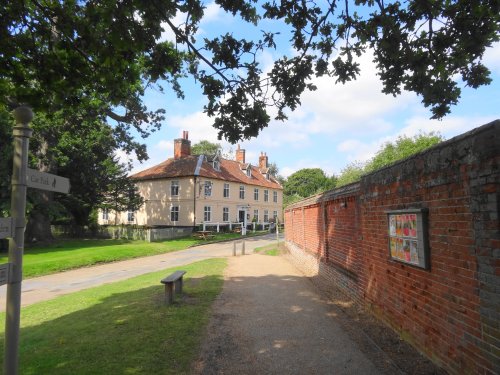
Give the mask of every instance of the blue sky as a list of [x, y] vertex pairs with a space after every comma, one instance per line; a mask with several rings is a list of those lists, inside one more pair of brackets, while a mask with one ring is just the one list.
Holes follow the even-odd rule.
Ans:
[[[437, 131], [448, 139], [496, 119], [500, 118], [500, 43], [496, 43], [485, 55], [484, 62], [492, 72], [493, 83], [478, 89], [463, 88], [460, 103], [452, 108], [452, 112], [441, 121], [429, 120], [431, 112], [421, 104], [419, 99], [414, 93], [404, 93], [397, 97], [388, 96], [381, 93], [382, 86], [376, 75], [376, 70], [369, 54], [361, 58], [361, 75], [357, 80], [344, 85], [338, 84], [331, 78], [313, 79], [318, 88], [315, 92], [306, 92], [302, 97], [302, 106], [289, 114], [289, 119], [284, 122], [273, 121], [257, 138], [239, 143], [245, 149], [247, 161], [257, 165], [260, 151], [266, 152], [270, 162], [276, 163], [282, 175], [286, 177], [299, 169], [320, 167], [329, 175], [338, 174], [349, 162], [369, 160], [385, 142], [394, 140], [400, 135], [412, 136], [421, 132]], [[187, 130], [192, 143], [204, 140], [221, 143], [225, 150], [235, 149], [234, 145], [217, 140], [217, 131], [211, 126], [212, 120], [203, 113], [204, 99], [200, 91], [190, 79], [183, 85], [187, 99], [180, 100], [170, 93], [163, 94], [150, 90], [145, 96], [145, 104], [152, 109], [163, 108], [167, 111], [167, 117], [161, 130], [145, 140], [150, 159], [142, 164], [134, 162], [134, 173], [159, 163], [173, 156], [173, 140], [180, 137], [183, 130]], [[201, 36], [230, 31], [245, 29], [241, 21], [220, 11], [216, 5], [209, 3], [199, 32]], [[279, 51], [267, 51], [260, 56], [260, 60], [266, 67], [282, 53], [294, 53], [283, 49]], [[171, 33], [164, 33], [164, 39], [172, 39]]]

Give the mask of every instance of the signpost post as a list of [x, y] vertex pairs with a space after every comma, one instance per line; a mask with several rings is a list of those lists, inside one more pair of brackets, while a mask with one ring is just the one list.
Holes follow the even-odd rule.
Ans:
[[22, 260], [24, 248], [25, 215], [26, 203], [26, 192], [27, 186], [26, 182], [28, 158], [29, 140], [32, 134], [29, 124], [34, 116], [30, 108], [22, 106], [13, 111], [16, 122], [13, 132], [14, 140], [13, 171], [11, 197], [11, 214], [15, 223], [13, 235], [9, 242], [9, 254], [10, 272], [8, 276], [6, 305], [4, 374], [18, 375], [18, 363], [21, 293], [22, 271]]
[[11, 208], [12, 218], [0, 218], [0, 238], [10, 238], [9, 247], [9, 263], [0, 265], [0, 285], [7, 284], [4, 364], [4, 373], [10, 375], [18, 375], [20, 314], [21, 302], [22, 266], [24, 247], [24, 234], [26, 222], [25, 214], [26, 206], [26, 193], [27, 187], [68, 194], [70, 187], [69, 179], [58, 176], [34, 170], [27, 168], [28, 162], [29, 139], [32, 134], [29, 124], [33, 117], [32, 109], [22, 106], [13, 111], [16, 122], [13, 133], [14, 139], [14, 149], [11, 200]]

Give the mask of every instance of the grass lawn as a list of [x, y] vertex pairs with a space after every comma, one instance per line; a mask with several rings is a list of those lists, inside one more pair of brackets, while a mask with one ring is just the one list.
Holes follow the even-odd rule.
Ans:
[[[82, 291], [26, 307], [22, 309], [21, 324], [20, 372], [24, 375], [43, 374], [188, 374], [192, 361], [196, 359], [203, 332], [209, 318], [211, 304], [221, 290], [223, 282], [222, 273], [226, 263], [226, 259], [211, 259], [176, 268], [186, 270], [183, 297], [176, 300], [173, 305], [167, 306], [163, 303], [164, 287], [159, 281], [175, 269], [170, 269], [144, 275], [127, 280]], [[0, 329], [0, 341], [3, 348], [3, 323]], [[0, 313], [0, 319], [5, 320], [5, 313]]]
[[[189, 237], [159, 242], [152, 242], [124, 240], [61, 240], [53, 244], [42, 246], [33, 246], [25, 249], [23, 260], [23, 278], [27, 278], [55, 273], [66, 270], [110, 262], [171, 252], [185, 249], [194, 245], [208, 243], [206, 241]], [[241, 235], [233, 233], [220, 233], [215, 236], [214, 241], [236, 238], [241, 238]], [[4, 254], [0, 259], [0, 263], [5, 263], [9, 260]]]
[[265, 255], [276, 256], [280, 255], [280, 253], [283, 249], [281, 243], [279, 246], [277, 243], [273, 243], [265, 246], [259, 247], [254, 249], [254, 252], [259, 253]]

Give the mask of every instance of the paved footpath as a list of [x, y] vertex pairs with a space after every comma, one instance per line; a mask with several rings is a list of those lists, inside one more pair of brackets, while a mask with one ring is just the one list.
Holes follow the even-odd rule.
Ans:
[[[232, 256], [234, 240], [230, 242], [221, 242], [193, 247], [186, 250], [153, 256], [133, 259], [78, 269], [50, 275], [23, 280], [21, 302], [23, 306], [54, 298], [58, 296], [100, 285], [130, 278], [135, 276], [160, 270], [167, 268], [179, 266], [210, 258]], [[275, 233], [270, 235], [246, 238], [245, 245], [247, 252], [252, 252], [254, 248], [267, 245], [275, 241]], [[6, 286], [2, 285], [0, 289], [0, 311], [5, 311], [6, 297]], [[241, 244], [238, 244], [238, 251], [241, 252]]]

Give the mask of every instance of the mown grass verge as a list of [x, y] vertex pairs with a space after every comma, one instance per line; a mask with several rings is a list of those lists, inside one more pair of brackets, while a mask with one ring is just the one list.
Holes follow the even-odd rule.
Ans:
[[[21, 324], [20, 371], [23, 375], [42, 374], [187, 374], [198, 352], [203, 332], [209, 318], [210, 306], [221, 290], [223, 281], [222, 273], [227, 261], [223, 259], [211, 259], [180, 267], [186, 271], [184, 286], [184, 297], [177, 299], [173, 305], [167, 306], [163, 303], [164, 289], [159, 280], [174, 270], [169, 269], [82, 291], [26, 307], [22, 309]], [[3, 323], [0, 332], [0, 343], [4, 347]], [[1, 313], [0, 318], [4, 321], [6, 313]]]

